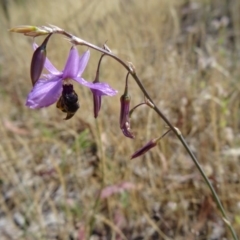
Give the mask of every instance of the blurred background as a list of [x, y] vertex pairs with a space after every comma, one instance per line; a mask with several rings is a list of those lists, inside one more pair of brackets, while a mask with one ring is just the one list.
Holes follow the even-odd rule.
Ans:
[[[92, 95], [89, 89], [79, 86], [75, 87], [79, 97], [81, 107], [73, 118], [67, 121], [63, 120], [65, 116], [55, 105], [39, 110], [32, 110], [25, 107], [26, 96], [31, 89], [30, 66], [32, 54], [32, 38], [8, 32], [11, 27], [24, 24], [37, 26], [54, 24], [100, 47], [106, 42], [110, 49], [121, 58], [134, 64], [138, 75], [157, 105], [176, 127], [180, 129], [215, 188], [238, 235], [240, 234], [240, 190], [239, 186], [240, 164], [239, 106], [240, 102], [239, 66], [240, 46], [240, 0], [150, 0], [146, 1], [128, 0], [67, 0], [52, 1], [42, 0], [0, 0], [0, 27], [1, 31], [0, 48], [0, 229], [1, 239], [59, 239], [79, 240], [86, 239], [129, 239], [133, 240], [150, 239], [231, 239], [230, 233], [223, 221], [210, 192], [192, 161], [174, 135], [170, 133], [153, 149], [141, 157], [130, 160], [131, 155], [148, 141], [163, 134], [166, 130], [164, 122], [149, 108], [143, 106], [134, 111], [130, 124], [136, 137], [133, 141], [124, 137], [119, 127], [120, 98], [124, 89], [126, 70], [112, 59], [105, 57], [100, 72], [100, 80], [107, 82], [120, 93], [114, 97], [104, 97], [99, 117], [96, 121], [93, 116]], [[49, 58], [59, 70], [63, 68], [71, 45], [59, 34], [50, 39], [47, 50]], [[91, 50], [91, 58], [83, 77], [93, 82], [100, 54]], [[144, 98], [134, 81], [130, 77], [129, 90], [132, 97], [131, 106], [139, 104]], [[35, 40], [40, 44], [44, 38], [40, 37]], [[78, 47], [80, 54], [86, 47]]]

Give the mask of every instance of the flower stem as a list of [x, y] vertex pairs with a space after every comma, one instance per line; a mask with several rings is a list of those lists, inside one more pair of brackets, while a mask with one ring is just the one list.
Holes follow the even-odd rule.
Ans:
[[227, 218], [227, 216], [220, 200], [213, 186], [203, 170], [197, 159], [189, 147], [181, 133], [178, 129], [174, 127], [171, 123], [155, 104], [142, 84], [135, 72], [131, 72], [127, 64], [120, 59], [116, 56], [92, 44], [85, 42], [85, 43], [81, 45], [85, 45], [91, 48], [106, 54], [107, 55], [113, 58], [117, 61], [124, 67], [128, 70], [143, 93], [152, 103], [154, 106], [153, 108], [155, 111], [165, 122], [175, 134], [178, 138], [186, 150], [196, 166], [203, 178], [207, 185], [211, 191], [217, 205], [222, 215], [224, 222], [226, 223], [230, 230], [232, 235], [235, 240], [239, 240], [230, 222]]
[[129, 112], [129, 116], [130, 118], [132, 114], [134, 110], [135, 110], [142, 105], [146, 105], [146, 103], [144, 102], [141, 103], [132, 108]]
[[180, 141], [193, 161], [204, 180], [211, 191], [211, 192], [220, 211], [222, 216], [225, 223], [229, 228], [231, 232], [232, 236], [234, 240], [238, 240], [238, 238], [230, 222], [227, 218], [227, 216], [220, 200], [213, 186], [203, 170], [200, 164], [188, 145], [178, 128], [174, 127], [168, 119], [157, 106], [156, 106], [141, 82], [135, 71], [126, 63], [115, 55], [108, 51], [93, 44], [87, 42], [79, 38], [78, 38], [71, 34], [64, 31], [64, 30], [61, 32], [57, 32], [66, 36], [70, 41], [71, 42], [76, 45], [83, 45], [93, 49], [102, 53], [114, 59], [118, 62], [131, 74], [135, 81], [138, 86], [141, 90], [145, 96], [151, 103], [155, 112], [159, 115], [174, 133], [176, 136]]

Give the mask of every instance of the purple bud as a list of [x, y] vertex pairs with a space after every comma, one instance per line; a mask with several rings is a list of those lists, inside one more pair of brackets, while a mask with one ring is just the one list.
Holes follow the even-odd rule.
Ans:
[[[93, 98], [94, 112], [94, 117], [97, 118], [101, 107], [101, 103], [102, 97], [98, 90], [91, 89], [91, 90], [93, 94]], [[95, 81], [94, 79], [93, 83], [97, 83], [101, 82], [99, 80], [99, 74], [101, 62], [105, 54], [102, 54], [99, 60], [97, 69], [96, 74]]]
[[155, 139], [150, 140], [148, 143], [134, 153], [131, 157], [131, 159], [138, 157], [142, 155], [148, 151], [152, 148], [156, 146], [158, 141], [159, 141], [159, 138], [155, 138]]
[[121, 128], [122, 131], [125, 136], [130, 138], [134, 138], [134, 136], [131, 131], [130, 127], [130, 123], [128, 120]]
[[100, 110], [101, 106], [101, 96], [102, 95], [98, 94], [98, 90], [91, 89], [91, 90], [93, 94], [94, 111], [94, 117], [97, 118], [98, 116], [98, 114]]
[[124, 93], [121, 97], [120, 100], [121, 104], [120, 115], [120, 128], [122, 128], [129, 119], [129, 113], [130, 103], [131, 97]]
[[134, 136], [131, 132], [130, 127], [129, 112], [130, 100], [130, 96], [126, 95], [125, 94], [121, 96], [120, 100], [121, 104], [120, 115], [120, 127], [122, 131], [125, 136], [130, 138], [134, 138]]
[[120, 101], [121, 105], [120, 110], [120, 127], [122, 131], [125, 136], [130, 138], [134, 138], [134, 135], [131, 133], [130, 126], [129, 114], [130, 104], [131, 97], [128, 94], [128, 78], [129, 72], [126, 77], [126, 82], [124, 94], [121, 96]]
[[43, 42], [35, 51], [32, 58], [31, 65], [30, 74], [33, 87], [34, 86], [36, 82], [37, 82], [42, 72], [46, 58], [46, 47], [49, 39], [52, 34], [49, 34], [45, 39]]

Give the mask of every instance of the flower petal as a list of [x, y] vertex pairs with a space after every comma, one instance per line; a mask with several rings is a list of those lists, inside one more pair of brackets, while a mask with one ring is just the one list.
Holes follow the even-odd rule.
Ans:
[[44, 79], [39, 79], [31, 91], [28, 95], [26, 103], [26, 107], [27, 106], [34, 109], [39, 108], [46, 107], [52, 104], [57, 101], [61, 94], [62, 88], [62, 79], [58, 76], [56, 76], [51, 79], [48, 80]]
[[83, 53], [80, 57], [79, 62], [79, 67], [77, 76], [80, 77], [81, 77], [82, 74], [86, 67], [90, 57], [90, 52], [88, 49], [87, 51]]
[[113, 89], [106, 83], [101, 83], [103, 82], [97, 83], [92, 83], [88, 82], [82, 78], [78, 77], [76, 77], [72, 79], [78, 82], [78, 83], [83, 85], [91, 89], [93, 89], [98, 90], [98, 94], [101, 96], [104, 95], [113, 96], [117, 94], [118, 92], [118, 91]]
[[142, 155], [148, 151], [152, 148], [156, 146], [159, 139], [157, 138], [155, 139], [150, 140], [147, 144], [146, 144], [135, 152], [131, 157], [131, 159], [138, 157]]
[[[44, 66], [51, 74], [55, 75], [59, 75], [62, 73], [56, 69], [53, 65], [48, 58], [46, 58]], [[34, 41], [33, 45], [33, 49], [35, 50], [39, 47], [38, 46]]]
[[70, 50], [70, 52], [63, 71], [63, 79], [69, 78], [73, 78], [77, 76], [79, 67], [79, 59], [78, 50], [73, 46]]
[[43, 70], [46, 58], [46, 51], [44, 46], [39, 46], [34, 52], [31, 63], [30, 72], [30, 74], [33, 87], [34, 86], [36, 82], [37, 82], [41, 75]]
[[55, 68], [48, 58], [46, 58], [44, 66], [48, 71], [49, 72], [54, 75], [61, 75], [62, 73]]
[[120, 128], [124, 128], [122, 127], [126, 124], [125, 123], [129, 121], [129, 114], [130, 102], [130, 98], [131, 100], [130, 96], [124, 94], [124, 95], [121, 96], [120, 101], [121, 105], [120, 110]]
[[99, 90], [92, 89], [91, 90], [93, 94], [93, 98], [94, 112], [94, 117], [97, 118], [99, 112], [101, 107], [101, 92], [97, 91]]
[[125, 136], [129, 138], [133, 138], [132, 139], [136, 137], [132, 134], [130, 127], [130, 123], [128, 120], [121, 128], [122, 131]]

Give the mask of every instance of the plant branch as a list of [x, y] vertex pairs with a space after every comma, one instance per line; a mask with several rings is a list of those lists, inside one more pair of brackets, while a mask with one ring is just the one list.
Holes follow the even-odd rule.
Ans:
[[68, 33], [64, 32], [64, 35], [68, 37], [73, 44], [80, 45], [84, 45], [95, 50], [103, 53], [114, 59], [118, 62], [131, 74], [135, 81], [138, 86], [141, 90], [145, 96], [151, 103], [155, 112], [159, 115], [174, 133], [176, 136], [180, 141], [193, 161], [204, 180], [209, 188], [220, 211], [223, 218], [223, 220], [229, 228], [234, 239], [238, 240], [238, 238], [230, 222], [227, 217], [226, 213], [222, 204], [213, 186], [208, 178], [205, 173], [197, 159], [191, 150], [189, 146], [181, 133], [178, 128], [174, 127], [170, 121], [168, 119], [157, 106], [156, 106], [146, 90], [142, 84], [140, 80], [132, 66], [127, 64], [122, 60], [115, 55], [108, 51], [85, 41], [74, 36]]
[[[136, 83], [150, 103], [151, 106], [158, 115], [169, 127], [180, 141], [184, 147], [199, 171], [210, 190], [219, 209], [223, 218], [223, 220], [229, 228], [233, 237], [233, 239], [238, 240], [238, 238], [229, 220], [228, 219], [224, 209], [218, 196], [213, 186], [208, 178], [204, 172], [200, 164], [188, 145], [178, 128], [174, 127], [168, 119], [162, 112], [155, 104], [142, 84], [139, 78], [136, 73], [134, 66], [130, 63], [127, 63], [112, 53], [107, 47], [101, 48], [95, 45], [81, 39], [67, 32], [66, 31], [55, 26], [50, 25], [50, 28], [44, 26], [39, 28], [39, 32], [41, 36], [41, 30], [44, 30], [43, 34], [55, 33], [64, 35], [72, 44], [77, 45], [83, 45], [102, 53], [114, 59], [118, 62], [131, 74], [134, 79]], [[21, 33], [25, 33], [24, 31], [30, 29], [30, 33], [25, 35], [34, 36], [38, 36], [38, 32], [31, 35], [31, 27], [27, 26], [22, 29], [21, 27], [12, 29], [9, 31], [13, 31]], [[97, 205], [98, 200], [95, 204]]]

